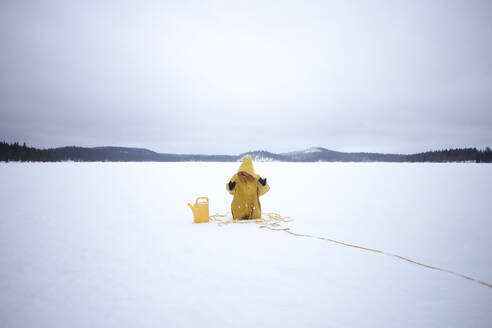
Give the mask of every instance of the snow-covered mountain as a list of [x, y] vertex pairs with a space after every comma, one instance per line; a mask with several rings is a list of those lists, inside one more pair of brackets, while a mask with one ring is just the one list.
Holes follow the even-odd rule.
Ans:
[[303, 150], [276, 154], [264, 150], [247, 152], [240, 155], [237, 160], [240, 161], [246, 156], [251, 157], [254, 161], [269, 162], [273, 161], [296, 162], [320, 162], [324, 161], [331, 162], [372, 162], [376, 161], [383, 162], [397, 162], [402, 159], [402, 155], [371, 153], [348, 153], [335, 151], [320, 147], [314, 147]]
[[252, 157], [253, 161], [262, 162], [283, 161], [285, 161], [285, 158], [281, 155], [262, 150], [258, 151], [252, 151], [241, 154], [239, 156], [237, 160], [241, 161], [247, 156]]
[[326, 151], [328, 151], [328, 149], [321, 147], [313, 147], [304, 150], [288, 152], [289, 153], [283, 153], [283, 155], [294, 155], [303, 154], [314, 153], [318, 153]]
[[402, 155], [373, 153], [351, 153], [334, 151], [321, 147], [313, 147], [308, 149], [279, 154], [287, 161], [296, 162], [316, 162], [320, 161], [337, 162], [371, 162], [375, 161], [386, 162], [397, 162], [402, 159]]
[[186, 154], [158, 153], [147, 149], [139, 148], [115, 147], [97, 147], [93, 148], [79, 147], [63, 147], [47, 150], [52, 153], [55, 160], [60, 161], [72, 160], [75, 161], [111, 161], [115, 162], [138, 161], [177, 162], [191, 161], [228, 162], [240, 161], [246, 156], [251, 157], [254, 161], [267, 162], [275, 161], [292, 162], [317, 162], [321, 161], [336, 162], [371, 162], [375, 161], [384, 162], [397, 162], [403, 160], [403, 155], [370, 153], [348, 153], [335, 151], [320, 147], [314, 147], [303, 150], [281, 153], [274, 153], [264, 150], [259, 150], [243, 153], [239, 155], [220, 155]]

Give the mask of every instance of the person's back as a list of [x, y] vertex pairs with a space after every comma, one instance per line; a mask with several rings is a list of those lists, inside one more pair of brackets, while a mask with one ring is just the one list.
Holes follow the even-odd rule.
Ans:
[[265, 178], [263, 180], [259, 175], [255, 174], [251, 157], [245, 157], [238, 172], [233, 176], [228, 184], [226, 184], [226, 188], [230, 194], [234, 195], [231, 207], [232, 214], [234, 219], [257, 219], [261, 218], [261, 205], [258, 197], [263, 195], [270, 190]]

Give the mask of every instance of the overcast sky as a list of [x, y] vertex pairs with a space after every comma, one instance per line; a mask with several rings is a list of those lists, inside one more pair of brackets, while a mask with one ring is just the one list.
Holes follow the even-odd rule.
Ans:
[[33, 1], [1, 0], [0, 8], [0, 140], [25, 142], [36, 147], [54, 147], [67, 145], [96, 146], [110, 145], [144, 147], [160, 152], [199, 153], [237, 153], [259, 149], [281, 152], [319, 146], [342, 151], [363, 151], [408, 153], [441, 148], [492, 145], [492, 1], [393, 1], [182, 1]]

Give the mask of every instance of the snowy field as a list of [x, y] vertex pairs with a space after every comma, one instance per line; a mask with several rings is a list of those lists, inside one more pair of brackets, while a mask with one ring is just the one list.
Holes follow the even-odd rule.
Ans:
[[[0, 163], [0, 327], [386, 327], [492, 327], [492, 288], [443, 272], [429, 269], [391, 257], [316, 239], [294, 236], [284, 232], [261, 229], [255, 224], [193, 224], [191, 211], [186, 204], [199, 196], [209, 196], [212, 214], [228, 212], [232, 197], [225, 190], [226, 183], [240, 165], [234, 163]], [[255, 163], [256, 172], [267, 177], [272, 190], [261, 199], [263, 212], [275, 212], [295, 219], [286, 225], [295, 232], [330, 238], [399, 254], [417, 261], [465, 274], [492, 284], [492, 165], [479, 164], [301, 163]]]

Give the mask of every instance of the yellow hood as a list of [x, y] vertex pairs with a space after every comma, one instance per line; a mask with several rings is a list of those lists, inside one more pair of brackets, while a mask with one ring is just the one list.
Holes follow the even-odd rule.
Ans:
[[256, 174], [255, 174], [253, 165], [252, 160], [250, 157], [245, 157], [238, 171], [238, 173], [242, 171], [245, 172], [246, 172], [251, 175], [257, 179], [259, 179], [260, 176]]

